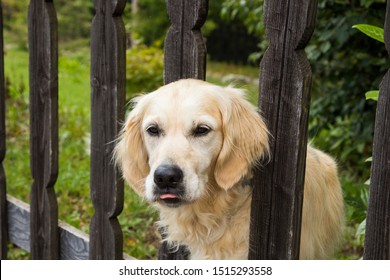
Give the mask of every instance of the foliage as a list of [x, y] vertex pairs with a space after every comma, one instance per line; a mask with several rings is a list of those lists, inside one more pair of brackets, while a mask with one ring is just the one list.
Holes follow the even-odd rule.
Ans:
[[384, 43], [384, 29], [379, 27], [374, 26], [367, 24], [356, 24], [358, 25], [354, 25], [353, 28], [356, 28], [365, 34], [374, 39], [380, 42]]
[[249, 32], [253, 34], [264, 35], [264, 27], [262, 23], [259, 19], [261, 19], [263, 14], [263, 0], [243, 0], [239, 1], [233, 0], [224, 0], [221, 11], [221, 16], [226, 19], [232, 20], [233, 19], [240, 19], [247, 27]]
[[257, 46], [259, 39], [255, 34], [251, 34], [246, 30], [244, 22], [241, 18], [228, 19], [221, 14], [221, 10], [223, 10], [223, 1], [209, 1], [209, 11], [206, 23], [204, 28], [202, 28], [202, 33], [206, 36], [208, 54], [210, 59], [216, 61], [221, 61], [238, 64], [247, 64], [252, 62], [248, 60], [248, 56], [257, 50]]
[[[82, 38], [88, 38], [90, 35], [90, 28], [93, 15], [94, 14], [93, 1], [77, 0], [70, 1], [64, 0], [57, 0], [53, 2], [57, 12], [58, 28], [59, 39], [61, 42], [71, 40]], [[19, 43], [20, 46], [27, 47], [27, 10], [29, 1], [11, 0], [3, 0], [4, 28], [12, 34]]]
[[371, 100], [369, 99], [376, 101], [378, 100], [379, 92], [379, 90], [374, 90], [366, 92], [366, 94], [365, 95], [367, 100]]
[[[359, 1], [339, 0], [319, 0], [317, 21], [317, 25], [311, 41], [306, 49], [313, 70], [313, 100], [310, 115], [310, 126], [309, 134], [315, 144], [337, 156], [343, 168], [348, 169], [353, 173], [367, 175], [367, 171], [362, 161], [371, 154], [374, 113], [374, 102], [365, 102], [362, 90], [377, 87], [386, 70], [387, 52], [379, 43], [372, 42], [361, 36], [356, 36], [356, 31], [350, 27], [356, 24], [369, 22], [378, 25], [382, 25], [384, 21], [385, 7], [385, 0], [363, 0]], [[240, 1], [224, 0], [222, 14], [226, 17], [232, 19], [239, 18], [243, 20], [249, 31], [264, 37], [264, 28], [259, 21], [262, 11], [263, 0], [244, 0]], [[266, 47], [267, 43], [261, 43], [256, 57], [262, 58]]]
[[55, 0], [54, 3], [57, 12], [59, 39], [60, 41], [64, 41], [73, 40], [77, 38], [86, 38], [90, 36], [91, 28], [91, 24], [94, 13], [93, 1], [77, 0], [67, 1], [69, 0]]
[[256, 51], [252, 51], [249, 56], [248, 60], [253, 63], [258, 63], [260, 59], [264, 53], [268, 45], [267, 41], [265, 39], [265, 31], [264, 26], [262, 21], [263, 13], [263, 8], [264, 0], [243, 0], [239, 1], [231, 0], [224, 0], [222, 6], [221, 11], [221, 15], [223, 19], [230, 22], [234, 21], [238, 21], [242, 22], [247, 29], [249, 34], [253, 35], [257, 40], [256, 47], [257, 45]]
[[131, 32], [135, 33], [135, 36], [143, 43], [147, 45], [152, 45], [156, 41], [162, 42], [170, 25], [170, 22], [166, 11], [166, 7], [165, 0], [138, 0], [138, 10], [133, 17], [131, 21]]
[[[247, 32], [242, 19], [237, 19], [232, 22], [225, 19], [221, 16], [220, 12], [222, 8], [223, 1], [209, 1], [209, 7], [207, 20], [202, 29], [202, 34], [206, 37], [208, 53], [209, 57], [213, 60], [229, 62], [237, 62], [243, 64], [247, 64], [249, 55], [256, 50], [257, 41], [259, 41], [257, 37]], [[156, 42], [163, 42], [169, 27], [171, 23], [167, 14], [164, 0], [138, 0], [138, 11], [133, 15], [129, 29], [131, 30], [133, 41], [142, 43], [149, 46]]]
[[[332, 130], [336, 125], [340, 130], [340, 138], [332, 139], [329, 143], [321, 140], [317, 143], [323, 148], [330, 147], [329, 151], [338, 157], [343, 167], [353, 173], [362, 177], [368, 177], [368, 171], [363, 162], [365, 158], [371, 155], [372, 145], [372, 139], [375, 111], [375, 103], [364, 101], [364, 90], [377, 87], [386, 70], [387, 53], [383, 46], [360, 36], [356, 36], [356, 31], [350, 28], [357, 23], [370, 21], [379, 24], [383, 24], [385, 11], [383, 1], [362, 1], [362, 3], [345, 1], [322, 0], [319, 5], [318, 22], [311, 44], [307, 49], [314, 75], [313, 90], [314, 100], [311, 111], [310, 136], [314, 137], [319, 131]], [[372, 6], [370, 10], [366, 8]]]
[[159, 48], [155, 46], [148, 47], [141, 44], [140, 45], [136, 45], [127, 51], [126, 56], [126, 78], [127, 92], [131, 94], [126, 99], [130, 99], [134, 93], [138, 93], [153, 90], [163, 85], [163, 51]]
[[28, 1], [10, 0], [2, 0], [3, 14], [3, 28], [5, 34], [10, 34], [14, 40], [17, 44], [19, 48], [27, 50], [27, 13]]
[[[364, 219], [359, 225], [356, 230], [355, 237], [363, 243], [365, 235], [366, 225], [366, 219], [368, 204], [368, 200], [369, 192], [368, 187], [361, 193], [361, 200], [363, 203], [363, 208], [361, 212], [364, 212]], [[384, 29], [374, 26], [367, 24], [359, 24], [353, 26], [368, 36], [380, 42], [384, 43]], [[366, 92], [366, 100], [372, 100], [377, 101], [379, 94], [379, 90], [374, 90]], [[369, 157], [365, 162], [372, 162], [372, 157]], [[369, 186], [371, 178], [365, 183], [367, 187]]]

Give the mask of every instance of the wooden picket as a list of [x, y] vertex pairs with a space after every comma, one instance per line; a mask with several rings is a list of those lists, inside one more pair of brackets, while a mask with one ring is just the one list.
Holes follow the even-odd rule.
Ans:
[[290, 1], [286, 0], [277, 1], [265, 0], [264, 5], [264, 22], [266, 30], [266, 34], [270, 44], [261, 63], [259, 90], [259, 108], [267, 123], [271, 136], [270, 140], [271, 162], [255, 172], [253, 197], [252, 201], [250, 247], [249, 258], [254, 259], [298, 259], [299, 255], [301, 212], [303, 197], [303, 192], [307, 138], [307, 131], [311, 83], [311, 70], [304, 50], [314, 30], [317, 6], [317, 1], [307, 0]]
[[8, 240], [7, 235], [7, 230], [6, 193], [6, 182], [3, 165], [2, 163], [5, 157], [6, 150], [6, 146], [5, 117], [5, 89], [4, 76], [3, 37], [2, 4], [1, 0], [0, 1], [0, 227], [1, 225], [0, 234], [0, 258], [5, 259], [7, 255], [7, 244]]
[[178, 0], [167, 0], [167, 12], [172, 23], [165, 40], [164, 65], [164, 83], [167, 84], [183, 78], [193, 78], [205, 80], [206, 76], [206, 48], [204, 40], [200, 30], [207, 18], [208, 6], [208, 0], [196, 0], [192, 1]]
[[58, 207], [54, 187], [58, 172], [58, 55], [57, 22], [56, 13], [52, 1], [38, 0], [32, 0], [29, 5], [28, 20], [30, 61], [29, 66], [30, 100], [30, 165], [33, 182], [30, 195], [31, 215], [31, 239], [30, 246], [32, 259], [58, 259], [59, 254], [58, 223]]
[[91, 154], [91, 196], [95, 211], [90, 227], [90, 259], [120, 259], [123, 255], [123, 235], [117, 217], [121, 212], [123, 207], [124, 192], [123, 181], [112, 159], [113, 150], [117, 136], [120, 130], [120, 126], [124, 119], [126, 71], [125, 62], [126, 39], [124, 25], [121, 17], [127, 0], [108, 1], [100, 0], [94, 2], [96, 14], [92, 24], [91, 45]]
[[[390, 69], [386, 74], [380, 86], [380, 92], [377, 106], [373, 147], [373, 157], [371, 172], [369, 203], [366, 224], [366, 230], [364, 255], [364, 259], [390, 259], [390, 116], [389, 112], [390, 104]], [[386, 8], [385, 31], [385, 46], [390, 54], [390, 4], [388, 3]]]

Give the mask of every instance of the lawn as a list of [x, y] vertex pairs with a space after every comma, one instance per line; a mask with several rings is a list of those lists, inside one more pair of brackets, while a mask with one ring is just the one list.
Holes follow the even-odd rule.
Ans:
[[[89, 146], [90, 112], [89, 48], [78, 48], [76, 52], [63, 49], [59, 55], [59, 175], [55, 188], [58, 200], [60, 220], [64, 221], [88, 233], [89, 229], [89, 222], [93, 214], [93, 209], [89, 194]], [[27, 51], [20, 47], [6, 44], [5, 63], [5, 71], [7, 79], [8, 94], [6, 100], [7, 153], [4, 165], [7, 178], [7, 187], [8, 193], [28, 203], [31, 183], [31, 177], [29, 169], [29, 129], [28, 98], [28, 56]], [[157, 213], [147, 205], [126, 185], [124, 209], [119, 219], [124, 235], [124, 252], [137, 258], [148, 259], [156, 258], [156, 247], [158, 240], [154, 227], [154, 223], [157, 217]], [[240, 66], [223, 63], [208, 62], [208, 69], [207, 80], [219, 84], [228, 84], [234, 81], [236, 85], [248, 89], [249, 98], [253, 103], [257, 103], [257, 91], [258, 67]], [[357, 225], [352, 222], [346, 230], [346, 240], [338, 258], [358, 258], [361, 253], [361, 240], [354, 237]], [[11, 250], [10, 258], [27, 258], [28, 254], [17, 250]], [[357, 188], [347, 175], [343, 180], [343, 184], [347, 190]], [[354, 209], [347, 206], [347, 212], [349, 216], [353, 215]], [[232, 74], [236, 76], [225, 79]], [[240, 79], [244, 77], [249, 79]]]

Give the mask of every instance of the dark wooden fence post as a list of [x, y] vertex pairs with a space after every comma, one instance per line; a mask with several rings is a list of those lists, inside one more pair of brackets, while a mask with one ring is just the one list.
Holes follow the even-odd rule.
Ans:
[[2, 4], [0, 0], [0, 228], [0, 259], [7, 259], [7, 228], [6, 197], [6, 180], [4, 170], [2, 163], [4, 159], [6, 150], [6, 146], [5, 119], [5, 90], [4, 75], [3, 34], [2, 9]]
[[259, 93], [259, 108], [265, 118], [272, 136], [270, 139], [271, 157], [270, 163], [255, 171], [251, 221], [250, 248], [249, 259], [298, 259], [299, 255], [301, 215], [305, 166], [307, 138], [307, 127], [309, 108], [311, 84], [311, 70], [304, 49], [310, 39], [315, 26], [317, 0], [283, 0], [279, 1], [265, 0], [264, 5], [264, 21], [266, 32], [270, 45], [261, 63]]
[[126, 40], [124, 24], [121, 16], [126, 4], [126, 0], [94, 0], [96, 14], [92, 24], [91, 53], [91, 103], [92, 108], [91, 117], [91, 196], [95, 211], [90, 227], [90, 259], [123, 259], [123, 235], [117, 217], [123, 209], [124, 190], [123, 181], [112, 159], [112, 151], [122, 122], [124, 118], [126, 73], [125, 60]]
[[193, 78], [205, 80], [206, 70], [206, 47], [200, 30], [206, 20], [208, 11], [208, 0], [196, 0], [192, 1], [178, 0], [167, 0], [167, 11], [171, 22], [171, 26], [165, 39], [164, 70], [164, 80], [165, 84], [184, 78]]
[[[377, 106], [373, 147], [373, 158], [371, 172], [370, 194], [366, 226], [365, 244], [364, 253], [364, 258], [369, 260], [390, 259], [390, 113], [390, 71], [388, 71], [383, 80], [380, 86], [380, 92]], [[385, 26], [385, 42], [386, 48], [390, 55], [390, 3], [387, 3]]]
[[30, 95], [30, 164], [33, 180], [30, 199], [31, 211], [31, 259], [59, 259], [58, 209], [54, 188], [58, 172], [58, 67], [57, 20], [53, 2], [49, 0], [31, 0], [29, 7], [28, 18], [30, 62], [29, 67]]
[[[207, 18], [208, 8], [208, 0], [195, 0], [191, 1], [181, 0], [166, 0], [167, 11], [171, 22], [171, 26], [165, 39], [164, 60], [164, 83], [167, 84], [185, 78], [192, 78], [205, 80], [206, 74], [206, 46], [200, 30]], [[171, 253], [165, 242], [160, 249], [158, 259], [184, 259], [188, 258], [188, 253], [182, 245], [176, 253]]]

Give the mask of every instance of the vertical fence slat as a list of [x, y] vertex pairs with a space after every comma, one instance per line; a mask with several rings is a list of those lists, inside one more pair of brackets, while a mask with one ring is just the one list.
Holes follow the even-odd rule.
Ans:
[[[380, 86], [380, 92], [377, 106], [373, 147], [373, 158], [371, 171], [370, 190], [370, 194], [366, 224], [365, 246], [364, 253], [364, 259], [390, 259], [390, 69], [386, 74]], [[385, 44], [390, 55], [390, 3], [387, 3], [385, 26]]]
[[[201, 28], [207, 19], [208, 9], [208, 0], [196, 0], [192, 1], [180, 0], [166, 0], [167, 11], [171, 22], [171, 25], [165, 40], [164, 55], [164, 83], [167, 84], [185, 78], [192, 78], [205, 80], [206, 76], [206, 46], [201, 32]], [[171, 260], [184, 259], [188, 259], [188, 252], [185, 247], [181, 246], [176, 252], [172, 253], [168, 246], [165, 242], [161, 247], [159, 253], [158, 258]]]
[[49, 0], [31, 0], [28, 13], [29, 47], [30, 61], [29, 65], [30, 99], [30, 165], [33, 181], [30, 198], [31, 212], [31, 259], [58, 259], [59, 255], [58, 222], [58, 210], [54, 187], [58, 172], [58, 65], [57, 20], [53, 2]]
[[196, 0], [192, 1], [178, 0], [167, 0], [167, 11], [171, 22], [171, 26], [165, 39], [164, 68], [164, 80], [165, 84], [184, 78], [193, 78], [205, 80], [206, 70], [206, 47], [200, 30], [206, 20], [208, 11], [208, 0]]
[[317, 0], [265, 0], [264, 7], [264, 21], [266, 32], [270, 45], [261, 63], [259, 93], [259, 107], [267, 122], [272, 137], [270, 138], [271, 160], [269, 164], [255, 171], [253, 199], [251, 213], [251, 229], [249, 259], [297, 259], [299, 255], [300, 231], [307, 138], [307, 127], [311, 85], [311, 70], [304, 49], [310, 38], [314, 29], [317, 5]]
[[3, 32], [2, 9], [2, 4], [0, 0], [0, 228], [1, 226], [0, 233], [0, 259], [6, 259], [7, 255], [7, 228], [8, 230], [7, 224], [6, 201], [6, 180], [3, 165], [2, 163], [4, 159], [6, 150], [6, 145], [5, 118], [5, 93], [4, 72], [3, 39]]
[[117, 217], [122, 211], [124, 198], [123, 181], [112, 160], [112, 154], [115, 140], [120, 130], [120, 126], [124, 118], [126, 73], [125, 72], [126, 42], [125, 29], [121, 16], [126, 4], [126, 0], [94, 0], [96, 14], [92, 23], [91, 46], [91, 137], [91, 178], [90, 183], [92, 200], [95, 210], [90, 227], [90, 259], [123, 259], [123, 235]]

